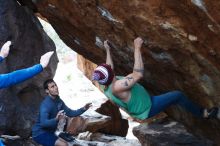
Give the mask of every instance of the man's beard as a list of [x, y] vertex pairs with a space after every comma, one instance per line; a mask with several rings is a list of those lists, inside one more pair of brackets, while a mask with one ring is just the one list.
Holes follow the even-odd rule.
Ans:
[[55, 94], [48, 93], [51, 94], [49, 95], [55, 97], [59, 97], [59, 93]]

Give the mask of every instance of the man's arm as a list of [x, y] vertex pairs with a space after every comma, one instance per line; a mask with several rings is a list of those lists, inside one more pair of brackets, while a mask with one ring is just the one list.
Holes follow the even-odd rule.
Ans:
[[113, 92], [121, 92], [125, 91], [130, 90], [130, 88], [142, 78], [144, 73], [144, 67], [142, 59], [141, 51], [141, 47], [143, 42], [143, 40], [139, 37], [134, 40], [134, 63], [133, 72], [125, 77], [124, 79], [118, 80], [115, 83], [112, 87]]
[[[114, 71], [114, 66], [111, 54], [111, 50], [110, 52], [112, 46], [108, 40], [105, 40], [104, 42], [104, 46], [106, 50], [106, 64], [110, 65], [113, 71]], [[114, 75], [113, 79], [112, 83], [113, 82], [117, 79], [116, 78]]]
[[63, 103], [63, 107], [64, 105], [63, 109], [68, 117], [76, 117], [82, 114], [86, 111], [91, 107], [91, 103], [88, 103], [83, 107], [77, 110], [73, 110], [69, 108]]
[[0, 89], [3, 88], [5, 88], [22, 82], [33, 77], [34, 76], [38, 74], [42, 71], [43, 71], [43, 68], [47, 67], [48, 64], [51, 57], [53, 53], [54, 52], [49, 52], [41, 56], [40, 62], [41, 63], [28, 68], [19, 70], [6, 74], [0, 74]]
[[112, 59], [110, 50], [111, 48], [110, 44], [107, 39], [105, 42], [104, 40], [104, 46], [106, 50], [106, 64], [110, 65], [112, 69], [113, 71], [114, 69], [114, 65]]
[[38, 65], [35, 65], [31, 67], [24, 69], [19, 70], [6, 74], [0, 74], [0, 89], [3, 88], [5, 88], [22, 82], [36, 75], [42, 71], [43, 69], [43, 68], [40, 64], [36, 64]]

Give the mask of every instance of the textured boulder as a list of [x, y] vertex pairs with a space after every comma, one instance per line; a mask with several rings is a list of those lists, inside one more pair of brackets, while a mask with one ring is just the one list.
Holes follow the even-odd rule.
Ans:
[[[85, 133], [80, 133], [76, 138], [74, 142], [68, 144], [71, 146], [119, 146], [117, 145], [124, 146], [141, 146], [140, 142], [136, 139], [127, 139], [123, 137], [110, 135], [106, 135], [101, 133], [95, 133], [83, 132]], [[3, 139], [5, 145], [10, 146], [42, 146], [38, 144], [31, 139], [24, 140], [20, 139], [13, 140], [9, 139]]]
[[[107, 123], [111, 118], [108, 116], [103, 115], [98, 113], [94, 111], [88, 110], [90, 111], [87, 111], [81, 115], [76, 117], [70, 118], [69, 118], [67, 123], [66, 128], [65, 130], [69, 133], [73, 134], [71, 135], [76, 135], [82, 132], [88, 131], [94, 133], [98, 131], [98, 130], [103, 128], [107, 126]], [[60, 128], [62, 132], [63, 128]], [[59, 124], [63, 124], [60, 122], [59, 122]]]
[[[145, 44], [142, 50], [144, 58], [145, 71], [143, 84], [152, 94], [157, 94], [176, 89], [182, 90], [194, 101], [203, 106], [209, 107], [220, 105], [220, 71], [220, 55], [219, 39], [220, 25], [219, 27], [220, 19], [219, 11], [220, 4], [218, 0], [147, 0], [132, 0], [128, 2], [127, 0], [113, 0], [109, 1], [103, 0], [74, 0], [70, 1], [50, 0], [35, 0], [33, 4], [25, 3], [29, 0], [18, 0], [22, 3], [33, 8], [34, 3], [38, 12], [50, 22], [64, 42], [74, 50], [93, 62], [97, 64], [105, 61], [105, 51], [102, 47], [103, 40], [108, 39], [112, 42], [113, 46], [112, 53], [115, 64], [115, 69], [118, 74], [125, 74], [132, 71], [133, 61], [133, 48], [132, 44], [135, 37], [140, 36], [145, 40]], [[205, 135], [220, 144], [218, 139], [220, 134], [220, 122], [215, 120], [202, 121], [194, 118], [190, 115], [185, 113], [181, 110], [172, 109], [169, 113], [178, 120], [180, 120], [198, 135]]]
[[129, 124], [128, 126], [128, 121], [124, 119], [122, 119], [122, 117], [118, 107], [117, 106], [113, 104], [108, 100], [108, 101], [102, 104], [101, 107], [96, 110], [99, 113], [111, 117], [111, 120], [110, 120], [105, 124], [106, 126], [98, 130], [98, 132], [102, 132], [102, 133], [114, 135], [121, 136], [125, 136], [127, 135]]
[[26, 140], [22, 139], [18, 139], [14, 140], [8, 139], [3, 139], [5, 145], [10, 146], [42, 146], [33, 141], [33, 139], [24, 139]]
[[[78, 69], [80, 69], [87, 78], [91, 80], [92, 74], [94, 70], [97, 66], [97, 65], [87, 59], [82, 56], [78, 54], [77, 57], [77, 65]], [[96, 82], [92, 83], [97, 87], [99, 88], [99, 84]]]
[[137, 137], [141, 143], [142, 146], [214, 146], [213, 142], [212, 142], [209, 140], [202, 138], [204, 139], [200, 139], [194, 136], [188, 132], [187, 131], [183, 125], [177, 122], [171, 120], [167, 120], [166, 118], [166, 120], [158, 122], [155, 122], [148, 125], [144, 124], [139, 125], [141, 126], [134, 127], [133, 132]]
[[[17, 1], [11, 0], [0, 0], [0, 45], [3, 45], [4, 42], [9, 39], [12, 40], [13, 46], [10, 51], [9, 55], [1, 64], [0, 73], [7, 73], [15, 70], [20, 69], [31, 66], [39, 62], [41, 54], [42, 55], [48, 51], [55, 50], [55, 46], [51, 39], [47, 36], [37, 18], [36, 18], [31, 10], [18, 4]], [[43, 81], [47, 78], [52, 77], [56, 69], [57, 59], [55, 54], [52, 59], [51, 63], [48, 68], [34, 78], [17, 85], [10, 88], [0, 90], [0, 134], [4, 133], [12, 135], [17, 134], [23, 137], [29, 136], [31, 131], [31, 127], [36, 117], [39, 106], [39, 104], [42, 99], [42, 85]]]
[[86, 59], [82, 56], [81, 55], [77, 55], [77, 67], [83, 72], [86, 77], [88, 77], [88, 79], [91, 79], [93, 71], [97, 66], [97, 65], [90, 61]]

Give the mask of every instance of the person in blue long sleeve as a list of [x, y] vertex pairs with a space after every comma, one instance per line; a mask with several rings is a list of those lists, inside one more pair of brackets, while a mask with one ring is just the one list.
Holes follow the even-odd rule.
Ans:
[[[43, 71], [44, 68], [47, 67], [48, 64], [52, 55], [53, 55], [54, 51], [50, 51], [41, 56], [40, 63], [35, 65], [34, 66], [23, 69], [17, 70], [10, 73], [2, 74], [0, 74], [0, 89], [12, 86], [13, 85], [20, 83], [28, 79], [29, 79]], [[10, 49], [11, 41], [7, 41], [2, 47], [0, 53], [0, 62], [1, 62], [8, 56]]]
[[56, 136], [55, 133], [59, 120], [65, 119], [67, 116], [70, 117], [75, 117], [80, 115], [90, 108], [91, 104], [92, 103], [88, 103], [83, 107], [77, 110], [73, 110], [67, 107], [64, 102], [60, 99], [59, 95], [59, 91], [57, 86], [53, 79], [49, 79], [44, 82], [44, 88], [46, 93], [48, 94], [42, 102], [40, 106], [40, 111], [38, 119], [35, 125], [33, 126], [32, 131], [32, 136], [35, 141], [40, 144], [44, 146], [67, 146], [67, 142], [64, 140]]

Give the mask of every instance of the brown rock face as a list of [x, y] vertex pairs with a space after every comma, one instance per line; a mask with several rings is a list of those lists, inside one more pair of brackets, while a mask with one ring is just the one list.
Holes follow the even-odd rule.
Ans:
[[[49, 21], [66, 44], [86, 58], [97, 64], [105, 61], [105, 51], [102, 47], [103, 40], [107, 39], [111, 41], [115, 47], [112, 51], [116, 72], [120, 74], [126, 74], [132, 71], [133, 61], [133, 39], [138, 36], [144, 37], [145, 43], [142, 49], [142, 53], [144, 57], [145, 72], [143, 83], [151, 93], [156, 94], [171, 90], [178, 89], [183, 91], [194, 101], [203, 106], [209, 107], [220, 105], [220, 71], [220, 46], [219, 42], [220, 36], [220, 17], [219, 12], [220, 2], [217, 0], [210, 1], [206, 0], [134, 0], [129, 1], [125, 0], [113, 0], [109, 1], [103, 0], [74, 0], [70, 1], [50, 0], [36, 0], [35, 3], [40, 13]], [[211, 120], [203, 121], [191, 117], [190, 115], [184, 114], [179, 110], [171, 110], [172, 114], [176, 119], [180, 120], [197, 134], [203, 134], [219, 143], [218, 139], [220, 134], [220, 126], [219, 121]], [[19, 0], [24, 3], [26, 0]]]
[[[77, 66], [84, 74], [87, 78], [91, 80], [92, 74], [94, 70], [97, 66], [97, 65], [90, 61], [86, 59], [82, 56], [81, 55], [77, 55]], [[99, 84], [95, 82], [94, 81], [95, 85], [96, 86], [97, 86], [98, 88]]]
[[98, 130], [98, 132], [102, 132], [102, 133], [114, 135], [121, 136], [125, 136], [127, 135], [129, 124], [128, 126], [128, 121], [124, 119], [123, 120], [118, 107], [114, 105], [108, 100], [108, 101], [101, 105], [101, 107], [96, 110], [97, 112], [107, 116], [111, 117], [111, 120], [105, 123], [106, 126], [101, 129]]
[[[66, 128], [65, 130], [69, 133], [73, 135], [78, 135], [79, 133], [88, 131], [94, 133], [98, 132], [98, 130], [103, 128], [107, 126], [108, 120], [109, 122], [111, 118], [108, 116], [103, 115], [98, 113], [94, 111], [90, 112], [89, 113], [90, 114], [85, 114], [85, 112], [83, 115], [71, 118], [68, 119], [67, 123]], [[59, 130], [62, 131], [63, 129]], [[88, 113], [88, 111], [86, 112], [87, 113]]]
[[[27, 8], [20, 6], [16, 1], [12, 0], [0, 0], [0, 47], [8, 39], [12, 40], [13, 46], [10, 51], [9, 56], [1, 63], [0, 72], [1, 74], [11, 72], [15, 70], [20, 69], [31, 66], [35, 64], [39, 63], [41, 55], [51, 50], [55, 50], [54, 44], [44, 31], [38, 20], [31, 11]], [[47, 78], [52, 77], [56, 69], [57, 59], [56, 55], [54, 55], [49, 67], [45, 70], [39, 75], [33, 78], [18, 85], [14, 86], [10, 88], [0, 90], [0, 134], [4, 133], [12, 135], [17, 134], [23, 137], [29, 136], [31, 132], [31, 127], [35, 119], [39, 108], [39, 104], [43, 97], [42, 86], [43, 81]]]
[[[87, 59], [86, 59], [81, 55], [78, 54], [77, 57], [77, 66], [84, 74], [90, 81], [93, 73], [93, 72], [97, 66], [98, 65], [92, 62]], [[97, 82], [93, 82], [93, 83], [96, 87], [100, 89], [99, 83]]]

